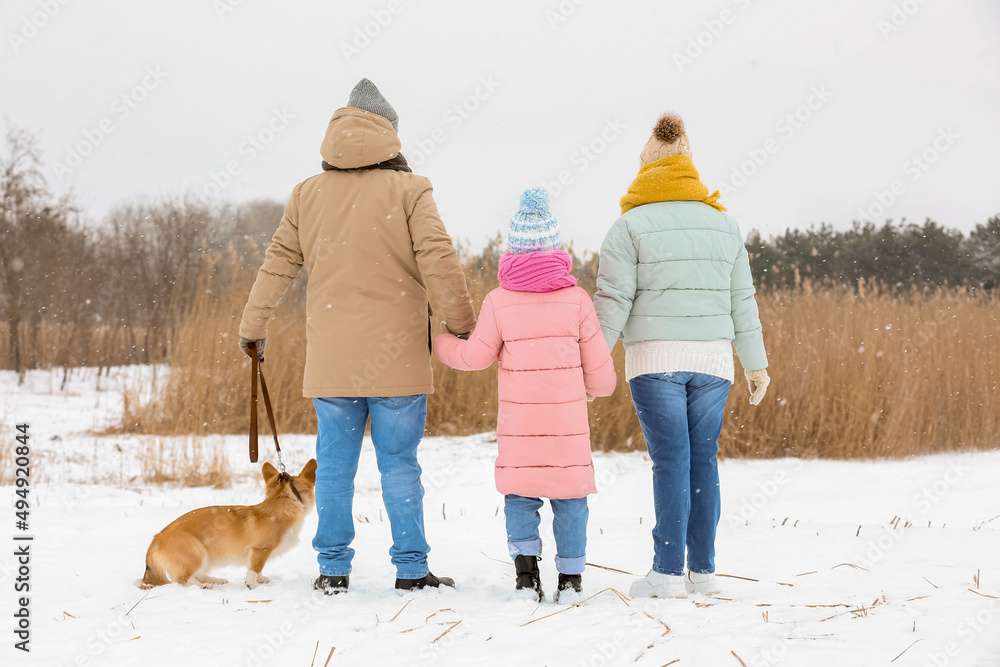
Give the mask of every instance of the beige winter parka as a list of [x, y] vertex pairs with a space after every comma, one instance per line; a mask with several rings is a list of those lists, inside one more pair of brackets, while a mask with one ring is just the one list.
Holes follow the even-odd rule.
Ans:
[[249, 339], [265, 338], [271, 313], [304, 264], [308, 275], [306, 322], [307, 344], [303, 392], [305, 397], [394, 396], [433, 393], [430, 359], [428, 291], [433, 294], [451, 331], [461, 333], [473, 330], [476, 320], [463, 271], [433, 199], [430, 180], [407, 171], [367, 167], [399, 158], [400, 142], [388, 119], [348, 106], [337, 111], [331, 119], [320, 151], [324, 161], [333, 167], [295, 186], [245, 306], [239, 334]]

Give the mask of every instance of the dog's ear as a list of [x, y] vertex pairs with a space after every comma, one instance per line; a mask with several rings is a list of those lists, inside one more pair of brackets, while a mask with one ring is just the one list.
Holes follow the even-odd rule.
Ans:
[[316, 459], [310, 459], [302, 470], [299, 476], [304, 478], [313, 483], [315, 483], [316, 471], [318, 465]]
[[276, 468], [269, 462], [265, 462], [262, 466], [262, 474], [266, 484], [270, 483], [272, 479], [278, 476], [278, 472]]

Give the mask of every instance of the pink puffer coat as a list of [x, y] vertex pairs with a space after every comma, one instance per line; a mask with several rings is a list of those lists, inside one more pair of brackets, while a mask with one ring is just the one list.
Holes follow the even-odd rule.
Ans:
[[[498, 358], [499, 410], [497, 425], [498, 456], [495, 466], [496, 487], [502, 493], [529, 497], [580, 498], [596, 491], [589, 433], [587, 394], [606, 397], [616, 389], [616, 373], [589, 294], [575, 285], [575, 281], [568, 275], [570, 258], [559, 250], [511, 256], [520, 266], [506, 276], [501, 262], [501, 283], [533, 291], [513, 291], [502, 286], [486, 295], [476, 328], [467, 342], [447, 333], [434, 338], [434, 354], [444, 363], [459, 370], [484, 370]], [[561, 280], [553, 278], [551, 268], [556, 257], [567, 265]], [[545, 276], [539, 280], [524, 280], [525, 273]], [[550, 291], [541, 291], [548, 285], [560, 288]], [[543, 263], [546, 270], [532, 271]]]

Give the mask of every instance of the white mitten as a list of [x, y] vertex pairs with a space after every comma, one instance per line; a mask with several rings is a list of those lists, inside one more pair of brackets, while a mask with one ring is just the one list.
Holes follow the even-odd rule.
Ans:
[[760, 404], [765, 394], [770, 381], [766, 368], [756, 370], [745, 370], [745, 374], [751, 395], [750, 398], [750, 403], [755, 406]]

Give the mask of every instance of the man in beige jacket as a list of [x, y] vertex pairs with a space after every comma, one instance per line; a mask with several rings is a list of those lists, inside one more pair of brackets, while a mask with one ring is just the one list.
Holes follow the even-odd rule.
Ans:
[[475, 327], [475, 315], [462, 267], [433, 200], [430, 180], [412, 173], [400, 151], [397, 113], [370, 81], [364, 78], [353, 90], [347, 106], [333, 114], [320, 149], [323, 172], [300, 183], [294, 189], [252, 289], [240, 323], [241, 348], [254, 341], [262, 360], [270, 315], [304, 264], [308, 275], [304, 396], [313, 398], [318, 418], [316, 500], [319, 524], [313, 544], [318, 553], [320, 575], [314, 587], [330, 595], [348, 590], [353, 554], [353, 491], [362, 441], [368, 418], [382, 480], [383, 498], [392, 529], [391, 559], [397, 570], [396, 588], [405, 590], [455, 584], [452, 580], [429, 573], [423, 520], [421, 470], [415, 453], [425, 429], [427, 395], [433, 391], [429, 346], [429, 291], [440, 303], [450, 331], [466, 335]]

